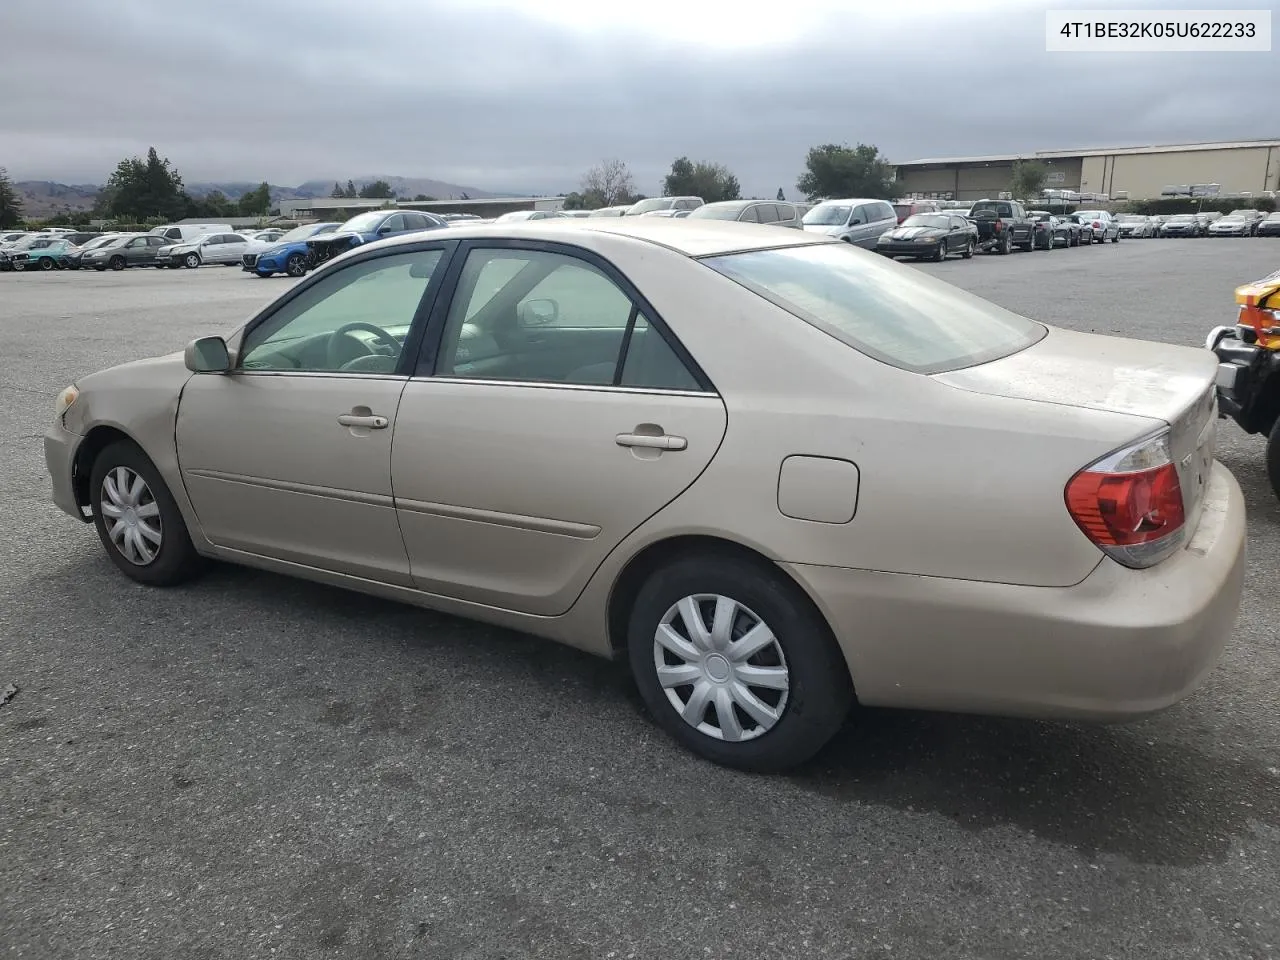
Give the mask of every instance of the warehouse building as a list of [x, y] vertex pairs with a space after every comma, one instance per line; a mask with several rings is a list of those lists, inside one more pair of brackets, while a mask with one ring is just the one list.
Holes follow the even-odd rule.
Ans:
[[560, 210], [565, 202], [561, 197], [506, 197], [481, 199], [414, 201], [406, 200], [323, 197], [279, 200], [279, 215], [292, 219], [343, 220], [371, 209], [392, 208], [420, 210], [439, 214], [448, 213], [474, 214], [484, 218], [492, 218], [508, 212], [531, 210]]
[[1167, 194], [1170, 187], [1214, 183], [1222, 195], [1252, 194], [1259, 197], [1280, 190], [1280, 139], [1048, 151], [983, 157], [931, 158], [896, 164], [900, 196], [930, 196], [958, 200], [979, 200], [1009, 189], [1013, 162], [1037, 160], [1047, 165], [1050, 171], [1045, 187], [1124, 199], [1152, 199]]

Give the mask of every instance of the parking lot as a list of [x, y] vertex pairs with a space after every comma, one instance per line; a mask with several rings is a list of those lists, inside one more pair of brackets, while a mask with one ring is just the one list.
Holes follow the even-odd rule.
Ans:
[[[795, 776], [743, 776], [695, 759], [648, 722], [623, 666], [517, 634], [267, 574], [224, 566], [187, 588], [153, 591], [123, 578], [105, 557], [92, 527], [75, 523], [51, 504], [41, 442], [58, 391], [84, 373], [140, 356], [176, 351], [197, 334], [227, 332], [293, 281], [204, 266], [198, 269], [0, 275], [0, 399], [9, 427], [0, 438], [0, 473], [10, 506], [0, 518], [0, 685], [21, 688], [0, 710], [0, 956], [183, 958], [327, 957], [550, 958], [659, 957], [1266, 958], [1280, 953], [1280, 508], [1264, 476], [1261, 440], [1222, 422], [1218, 456], [1239, 478], [1250, 508], [1249, 567], [1240, 622], [1218, 670], [1192, 699], [1149, 721], [1114, 728], [885, 711], [859, 711], [835, 743]], [[1233, 287], [1277, 269], [1280, 242], [1225, 238], [1211, 242], [1150, 240], [914, 265], [1019, 312], [1072, 329], [1199, 345], [1211, 326], [1233, 320]]]

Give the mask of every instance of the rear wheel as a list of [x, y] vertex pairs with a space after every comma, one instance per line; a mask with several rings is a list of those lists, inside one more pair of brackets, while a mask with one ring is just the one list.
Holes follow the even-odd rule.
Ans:
[[644, 703], [660, 726], [690, 750], [714, 762], [741, 769], [765, 772], [785, 769], [811, 758], [840, 728], [853, 701], [853, 691], [845, 661], [825, 622], [802, 591], [769, 565], [726, 554], [702, 553], [682, 558], [655, 572], [640, 590], [630, 616], [627, 641], [631, 667]]
[[962, 258], [967, 259], [973, 258], [975, 245], [971, 237], [966, 243], [966, 245], [962, 253]]
[[91, 505], [95, 527], [108, 555], [120, 570], [135, 581], [156, 586], [171, 586], [187, 580], [203, 567], [205, 561], [196, 553], [179, 508], [155, 466], [139, 447], [128, 441], [118, 441], [103, 448], [93, 463], [90, 479]]
[[1012, 248], [1011, 239], [1009, 234], [1005, 233], [1002, 237], [997, 246], [997, 253], [1000, 255], [1006, 255], [1010, 253]]

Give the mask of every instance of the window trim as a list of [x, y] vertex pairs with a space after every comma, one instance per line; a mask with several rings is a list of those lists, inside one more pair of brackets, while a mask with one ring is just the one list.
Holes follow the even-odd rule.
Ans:
[[[506, 381], [437, 376], [436, 367], [440, 354], [448, 316], [464, 266], [470, 254], [476, 250], [519, 250], [554, 254], [582, 261], [597, 269], [619, 288], [648, 323], [650, 330], [657, 331], [700, 388], [694, 395], [719, 394], [709, 377], [650, 303], [622, 271], [606, 258], [594, 251], [571, 243], [510, 238], [477, 238], [455, 241], [457, 247], [436, 291], [417, 360], [410, 375], [412, 379], [436, 379], [449, 381], [549, 387], [620, 390], [648, 393], [691, 393], [689, 391], [654, 388], [633, 388], [610, 385], [581, 385], [529, 380]], [[614, 380], [621, 375], [622, 367], [620, 362], [615, 369]], [[629, 336], [624, 335], [624, 348], [629, 350]]]
[[[428, 320], [441, 293], [443, 281], [454, 260], [458, 240], [435, 239], [397, 245], [389, 248], [357, 249], [349, 260], [331, 261], [262, 309], [245, 324], [237, 335], [234, 362], [231, 373], [236, 376], [328, 376], [389, 378], [403, 378], [410, 376], [420, 351]], [[242, 365], [244, 343], [249, 334], [268, 321], [288, 304], [316, 284], [335, 274], [365, 262], [405, 254], [436, 250], [441, 250], [442, 254], [411, 320], [396, 369], [392, 374], [352, 371], [272, 371], [243, 370]]]

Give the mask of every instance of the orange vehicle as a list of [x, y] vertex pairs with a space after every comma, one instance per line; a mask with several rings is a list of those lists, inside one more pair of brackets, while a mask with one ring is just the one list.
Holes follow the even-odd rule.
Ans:
[[1276, 495], [1280, 498], [1280, 270], [1265, 278], [1239, 287], [1235, 291], [1238, 314], [1236, 325], [1214, 327], [1206, 341], [1206, 346], [1218, 356], [1217, 390], [1220, 416], [1233, 418], [1247, 433], [1267, 436], [1266, 460], [1268, 475]]

